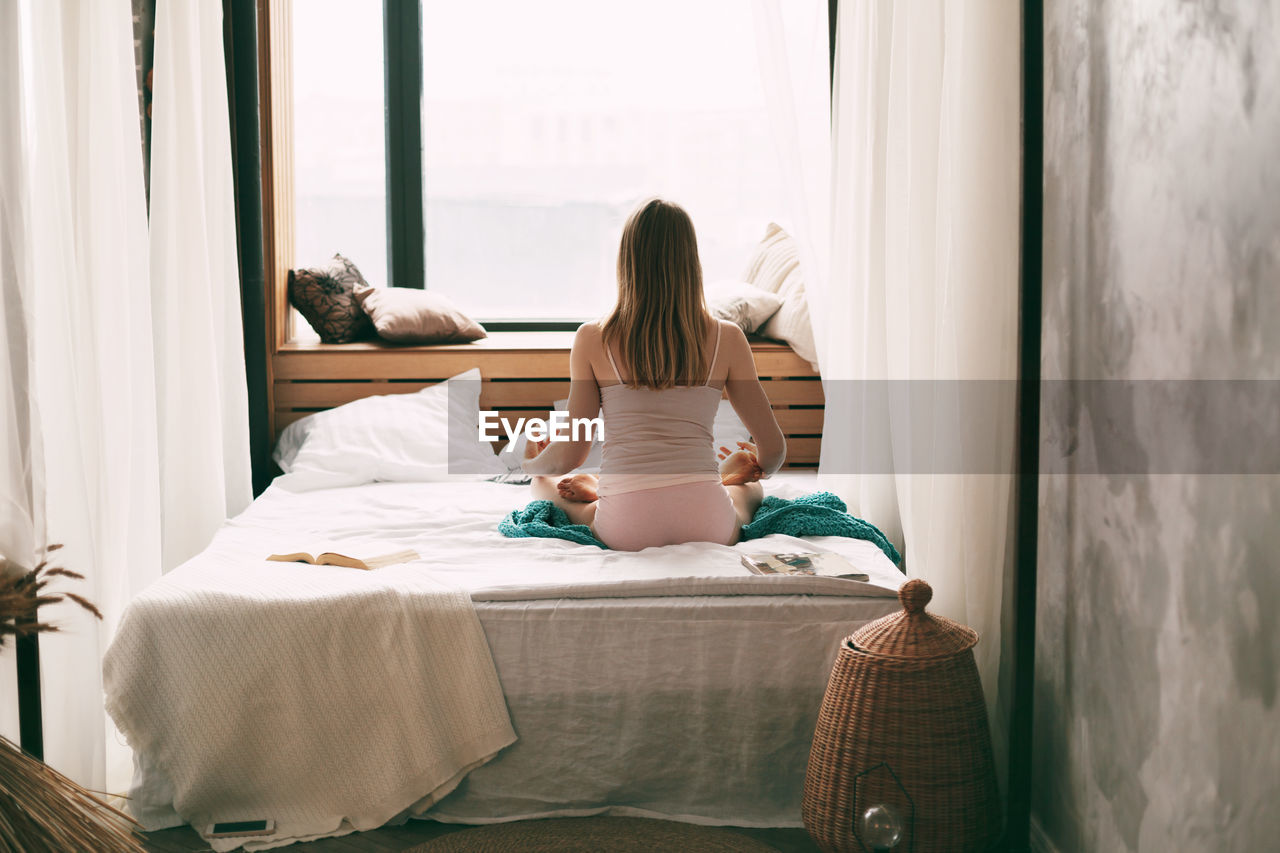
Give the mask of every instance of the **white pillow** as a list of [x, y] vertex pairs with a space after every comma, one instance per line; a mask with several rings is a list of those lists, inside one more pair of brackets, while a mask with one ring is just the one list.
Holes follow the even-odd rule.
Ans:
[[488, 443], [479, 441], [477, 429], [481, 380], [479, 369], [471, 369], [446, 381], [414, 393], [372, 396], [300, 419], [286, 427], [273, 455], [284, 474], [274, 482], [291, 491], [349, 486], [378, 481], [433, 482], [459, 478], [477, 479], [505, 473], [507, 468], [497, 459]]
[[799, 267], [798, 250], [792, 237], [777, 224], [771, 222], [764, 237], [748, 265], [744, 279], [755, 286], [778, 295], [782, 300], [782, 305], [758, 331], [764, 336], [785, 342], [817, 370], [817, 357], [805, 291], [803, 274]]
[[775, 294], [745, 282], [722, 280], [707, 285], [705, 292], [708, 308], [715, 317], [735, 323], [746, 333], [754, 333], [784, 304], [782, 298]]

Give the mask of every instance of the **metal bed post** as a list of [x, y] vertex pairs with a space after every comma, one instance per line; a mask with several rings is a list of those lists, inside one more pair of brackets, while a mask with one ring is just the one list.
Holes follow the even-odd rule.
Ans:
[[1008, 769], [1009, 805], [1005, 848], [1020, 853], [1030, 849], [1035, 641], [1039, 490], [1043, 202], [1043, 0], [1025, 0], [1022, 9], [1023, 122], [1022, 213], [1020, 292], [1019, 388], [1017, 419], [1017, 495], [1015, 525], [1014, 632], [1014, 661]]
[[[32, 632], [18, 635], [15, 640], [20, 746], [22, 750], [38, 760], [43, 760], [43, 737], [41, 688], [38, 635]], [[19, 619], [18, 624], [35, 625], [36, 613], [34, 607], [30, 614]]]

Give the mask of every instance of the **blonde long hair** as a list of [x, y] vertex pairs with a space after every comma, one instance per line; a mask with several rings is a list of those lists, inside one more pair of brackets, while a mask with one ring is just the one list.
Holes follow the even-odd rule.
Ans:
[[709, 365], [702, 344], [711, 317], [706, 307], [695, 230], [687, 213], [677, 204], [654, 197], [641, 205], [627, 220], [622, 233], [617, 263], [618, 297], [616, 306], [602, 324], [602, 339], [606, 348], [615, 342], [630, 376], [629, 386], [662, 390], [681, 384], [697, 384], [704, 380]]

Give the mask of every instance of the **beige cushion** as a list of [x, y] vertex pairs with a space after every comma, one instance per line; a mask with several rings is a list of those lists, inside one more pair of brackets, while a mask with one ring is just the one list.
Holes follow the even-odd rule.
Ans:
[[411, 288], [358, 286], [354, 290], [356, 298], [372, 321], [379, 337], [392, 342], [419, 344], [474, 341], [486, 337], [485, 329], [459, 310], [449, 298], [439, 293]]
[[758, 331], [764, 336], [785, 342], [799, 355], [817, 369], [817, 357], [802, 273], [799, 266], [798, 251], [793, 238], [777, 224], [771, 223], [748, 264], [744, 279], [752, 285], [778, 295], [783, 303]]

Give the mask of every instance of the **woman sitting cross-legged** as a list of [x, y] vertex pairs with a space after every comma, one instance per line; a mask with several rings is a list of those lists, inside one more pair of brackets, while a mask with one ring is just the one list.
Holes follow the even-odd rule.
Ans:
[[[565, 476], [586, 461], [590, 439], [529, 443], [523, 469], [533, 476], [533, 497], [555, 501], [574, 523], [589, 525], [595, 536], [614, 550], [631, 550], [700, 540], [732, 545], [759, 507], [763, 494], [759, 480], [774, 473], [785, 460], [785, 441], [757, 375], [751, 348], [738, 325], [713, 318], [706, 308], [694, 228], [684, 209], [656, 198], [642, 205], [625, 224], [618, 256], [618, 300], [605, 319], [586, 323], [578, 329], [571, 351], [570, 423], [603, 414], [604, 438], [601, 474]], [[711, 428], [724, 390], [756, 444], [740, 442], [738, 448], [715, 448]]]

